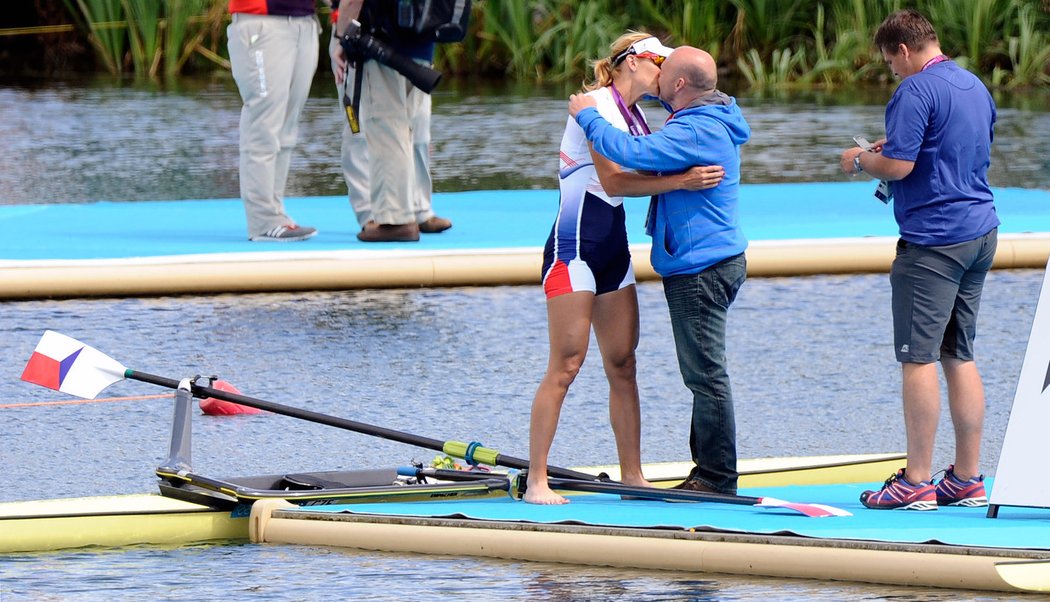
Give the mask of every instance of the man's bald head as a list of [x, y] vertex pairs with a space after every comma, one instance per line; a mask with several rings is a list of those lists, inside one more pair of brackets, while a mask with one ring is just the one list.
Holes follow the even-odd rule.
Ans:
[[712, 56], [705, 51], [691, 46], [681, 46], [676, 48], [661, 66], [660, 87], [661, 98], [676, 109], [681, 107], [696, 98], [715, 90], [717, 86], [717, 66]]
[[673, 71], [673, 77], [682, 77], [689, 86], [701, 91], [711, 91], [717, 87], [717, 71], [716, 64], [712, 56], [707, 52], [691, 46], [680, 46], [674, 50], [662, 67]]

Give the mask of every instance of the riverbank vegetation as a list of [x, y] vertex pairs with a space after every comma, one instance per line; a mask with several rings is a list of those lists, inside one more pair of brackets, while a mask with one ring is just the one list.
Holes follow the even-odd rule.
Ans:
[[[522, 81], [580, 82], [589, 72], [588, 60], [608, 54], [608, 44], [626, 29], [641, 29], [657, 35], [670, 45], [690, 44], [704, 48], [716, 57], [724, 76], [741, 79], [753, 89], [834, 88], [889, 81], [891, 76], [871, 42], [876, 27], [891, 10], [917, 7], [936, 25], [944, 51], [996, 88], [1050, 87], [1050, 0], [682, 0], [475, 0], [470, 33], [463, 43], [439, 46], [436, 61], [442, 71], [464, 77], [507, 77]], [[180, 74], [227, 68], [225, 36], [227, 0], [64, 0], [67, 21], [75, 23], [74, 34], [87, 42], [95, 68], [117, 75], [131, 73], [146, 77], [175, 77]], [[327, 8], [319, 1], [322, 20], [327, 26]], [[326, 44], [322, 44], [323, 61], [327, 62]], [[54, 9], [47, 18], [56, 19]]]

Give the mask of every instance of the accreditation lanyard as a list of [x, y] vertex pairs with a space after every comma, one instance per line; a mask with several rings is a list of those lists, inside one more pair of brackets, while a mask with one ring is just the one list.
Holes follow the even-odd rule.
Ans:
[[640, 110], [637, 105], [628, 108], [621, 95], [614, 84], [610, 84], [611, 92], [615, 103], [626, 123], [630, 134], [635, 136], [651, 134], [651, 131], [643, 117]]
[[920, 71], [923, 71], [932, 66], [951, 59], [947, 56], [942, 54], [932, 58], [924, 64]]

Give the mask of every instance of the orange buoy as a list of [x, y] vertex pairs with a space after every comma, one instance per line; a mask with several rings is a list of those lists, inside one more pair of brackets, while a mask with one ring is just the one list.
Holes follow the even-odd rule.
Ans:
[[[214, 398], [210, 397], [200, 400], [199, 404], [203, 414], [208, 415], [224, 415], [257, 414], [263, 412], [256, 408]], [[215, 380], [211, 386], [215, 389], [226, 392], [240, 394], [239, 390], [231, 384], [222, 380]]]

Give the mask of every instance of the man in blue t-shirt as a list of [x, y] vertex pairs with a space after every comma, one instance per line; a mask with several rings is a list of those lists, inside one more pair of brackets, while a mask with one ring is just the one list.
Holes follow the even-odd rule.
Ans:
[[[978, 78], [942, 54], [935, 30], [928, 20], [913, 9], [892, 13], [879, 27], [874, 40], [895, 75], [904, 78], [886, 108], [886, 137], [867, 150], [852, 147], [841, 154], [841, 168], [852, 177], [864, 172], [890, 183], [900, 236], [891, 276], [895, 356], [902, 366], [904, 415], [907, 439], [907, 466], [891, 477], [880, 491], [865, 491], [860, 498], [868, 508], [934, 510], [940, 505], [982, 506], [987, 503], [979, 461], [985, 402], [983, 386], [973, 355], [977, 315], [983, 284], [995, 253], [998, 221], [987, 177], [996, 111], [990, 94]], [[936, 363], [939, 359], [946, 379], [956, 444], [955, 463], [946, 468], [942, 479], [934, 484], [932, 469], [934, 440], [940, 412], [940, 393]]]

